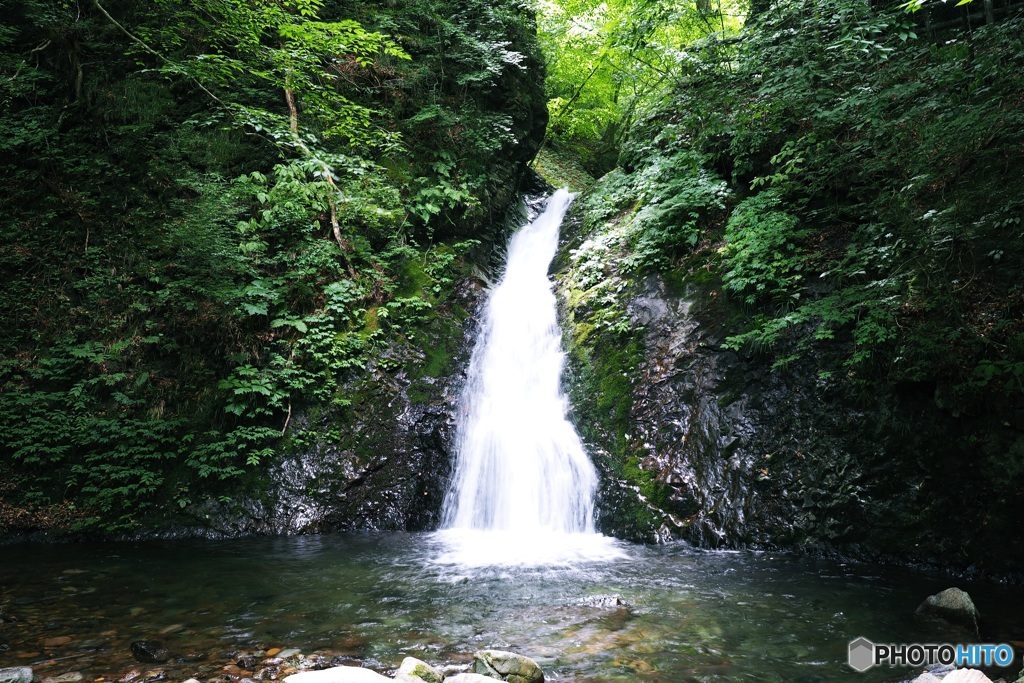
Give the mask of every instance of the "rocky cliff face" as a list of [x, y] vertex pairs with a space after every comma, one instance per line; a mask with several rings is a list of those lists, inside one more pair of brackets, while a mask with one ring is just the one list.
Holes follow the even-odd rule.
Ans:
[[[477, 334], [479, 309], [485, 298], [485, 281], [495, 278], [503, 264], [501, 245], [538, 207], [519, 199], [490, 223], [479, 246], [466, 263], [467, 273], [413, 339], [397, 340], [373, 366], [353, 375], [341, 389], [346, 406], [310, 406], [296, 417], [280, 457], [249, 484], [249, 493], [232, 502], [206, 505], [175, 528], [170, 535], [234, 536], [252, 534], [289, 534], [352, 530], [436, 530], [454, 458], [456, 416], [469, 359]], [[524, 179], [523, 190], [539, 197], [544, 190], [532, 176]]]
[[604, 471], [602, 526], [606, 532], [642, 540], [684, 538], [707, 547], [805, 547], [952, 567], [1007, 571], [1020, 556], [1019, 542], [1006, 543], [1019, 517], [998, 485], [1001, 475], [992, 469], [1000, 448], [1013, 448], [1022, 426], [990, 414], [954, 415], [944, 409], [935, 385], [873, 386], [870, 391], [837, 372], [839, 345], [823, 342], [773, 369], [793, 348], [746, 356], [722, 347], [723, 340], [743, 329], [744, 309], [727, 298], [713, 264], [696, 257], [677, 270], [632, 277], [622, 266], [628, 255], [615, 230], [626, 217], [587, 226], [581, 204], [565, 229], [559, 277], [571, 363], [570, 384], [578, 424]]

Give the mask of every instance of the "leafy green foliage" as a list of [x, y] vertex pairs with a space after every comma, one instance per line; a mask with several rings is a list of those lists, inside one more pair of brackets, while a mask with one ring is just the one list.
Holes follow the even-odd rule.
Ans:
[[[782, 360], [818, 341], [833, 340], [847, 345], [845, 374], [897, 382], [930, 379], [958, 387], [953, 393], [970, 403], [988, 369], [1016, 366], [1021, 331], [1020, 287], [1010, 273], [1023, 254], [1018, 218], [1022, 207], [1010, 180], [1020, 165], [1019, 109], [1009, 105], [1024, 88], [1019, 76], [1020, 18], [974, 31], [970, 45], [959, 39], [932, 46], [917, 39], [907, 14], [875, 10], [852, 0], [833, 0], [764, 14], [743, 35], [734, 58], [726, 67], [696, 49], [691, 54], [702, 61], [663, 103], [652, 105], [632, 130], [619, 159], [630, 172], [626, 178], [606, 181], [609, 188], [635, 184], [676, 157], [677, 168], [656, 182], [694, 183], [703, 174], [722, 173], [745, 199], [734, 205], [725, 193], [726, 221], [712, 210], [691, 214], [693, 231], [712, 240], [718, 235], [725, 288], [750, 307], [752, 326], [728, 341], [730, 347], [752, 351], [789, 350]], [[632, 189], [620, 202], [638, 216], [660, 211], [650, 192]], [[670, 267], [680, 245], [655, 242], [654, 254], [640, 265]]]
[[701, 38], [715, 45], [738, 29], [736, 6], [731, 2], [656, 2], [649, 0], [615, 0], [608, 2], [589, 0], [548, 0], [541, 4], [540, 38], [548, 63], [547, 91], [551, 121], [547, 135], [551, 145], [578, 154], [586, 168], [598, 176], [614, 167], [619, 144], [638, 112], [660, 98], [666, 87], [685, 73], [689, 46]]
[[474, 2], [441, 5], [429, 0], [379, 6], [330, 4], [317, 0], [141, 3], [119, 0], [77, 6], [33, 0], [6, 15], [0, 28], [0, 93], [5, 131], [0, 165], [6, 181], [0, 225], [0, 318], [0, 420], [6, 425], [1, 468], [24, 483], [17, 503], [32, 505], [71, 498], [86, 528], [125, 529], [162, 513], [230, 495], [245, 475], [276, 458], [299, 410], [350, 404], [341, 386], [359, 372], [372, 377], [401, 363], [401, 349], [435, 318], [435, 307], [448, 297], [470, 240], [436, 244], [450, 233], [469, 233], [509, 195], [524, 139], [535, 132], [540, 75], [525, 9]]
[[724, 235], [726, 244], [720, 251], [725, 258], [724, 282], [727, 289], [742, 294], [745, 302], [752, 305], [760, 301], [777, 301], [800, 296], [795, 290], [802, 279], [803, 257], [796, 243], [807, 234], [799, 229], [797, 219], [780, 208], [781, 200], [776, 192], [770, 190], [747, 199], [736, 206], [730, 216]]

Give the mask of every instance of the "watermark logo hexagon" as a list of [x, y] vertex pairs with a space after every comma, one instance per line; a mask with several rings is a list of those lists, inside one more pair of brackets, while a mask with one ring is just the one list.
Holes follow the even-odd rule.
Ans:
[[859, 673], [865, 671], [874, 665], [874, 644], [862, 636], [849, 643], [848, 660], [849, 666]]

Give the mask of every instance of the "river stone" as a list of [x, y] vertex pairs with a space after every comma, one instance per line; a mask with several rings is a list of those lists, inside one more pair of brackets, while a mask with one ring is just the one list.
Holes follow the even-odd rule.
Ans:
[[507, 681], [511, 683], [543, 683], [544, 675], [537, 663], [532, 659], [515, 653], [493, 650], [484, 650], [475, 653], [471, 671]]
[[982, 671], [974, 669], [958, 669], [948, 674], [941, 679], [944, 683], [992, 683], [991, 679], [985, 675]]
[[950, 622], [966, 626], [977, 634], [978, 628], [978, 622], [980, 615], [969, 595], [963, 590], [953, 587], [934, 595], [930, 596], [917, 608], [916, 613], [933, 615]]
[[283, 678], [284, 683], [392, 683], [392, 679], [366, 668], [347, 666], [341, 666], [321, 670], [300, 672]]
[[496, 680], [500, 680], [502, 679], [476, 673], [461, 673], [444, 679], [444, 683], [492, 683]]
[[76, 683], [83, 680], [84, 676], [81, 672], [76, 671], [66, 673], [56, 676], [50, 677], [43, 679], [42, 683]]
[[171, 655], [167, 648], [159, 641], [153, 640], [133, 641], [130, 645], [131, 652], [137, 661], [147, 663], [161, 663], [169, 660]]
[[15, 667], [13, 668], [0, 668], [0, 683], [32, 683], [33, 679], [33, 670], [28, 667]]
[[441, 683], [445, 680], [443, 674], [433, 667], [426, 663], [418, 659], [411, 657], [405, 657], [396, 673], [394, 679], [403, 683]]

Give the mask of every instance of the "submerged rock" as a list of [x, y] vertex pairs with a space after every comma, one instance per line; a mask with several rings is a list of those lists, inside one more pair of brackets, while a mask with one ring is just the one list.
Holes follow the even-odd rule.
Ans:
[[0, 668], [0, 683], [32, 683], [33, 679], [33, 670], [28, 667], [15, 667], [13, 668]]
[[294, 674], [284, 678], [285, 683], [378, 683], [389, 682], [393, 680], [367, 668], [345, 666], [341, 666], [315, 671], [307, 671]]
[[543, 683], [544, 675], [538, 664], [533, 659], [514, 653], [495, 650], [484, 650], [475, 653], [472, 668], [472, 672], [515, 683]]
[[84, 676], [81, 672], [74, 671], [43, 679], [43, 683], [76, 683], [83, 680]]
[[137, 661], [147, 663], [160, 663], [168, 661], [171, 656], [170, 652], [160, 641], [152, 640], [133, 641], [130, 645], [131, 652]]
[[428, 664], [418, 659], [411, 657], [407, 657], [402, 661], [401, 665], [395, 675], [395, 680], [404, 683], [442, 683], [444, 677], [442, 673]]
[[953, 623], [965, 626], [977, 634], [980, 615], [968, 593], [956, 587], [952, 587], [928, 597], [917, 609], [915, 613], [933, 615]]

